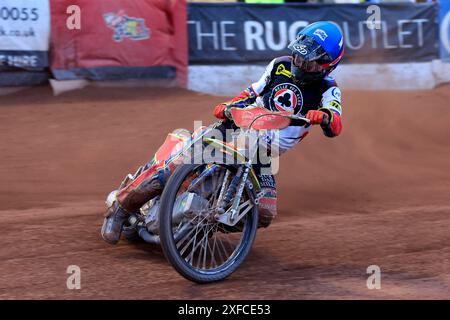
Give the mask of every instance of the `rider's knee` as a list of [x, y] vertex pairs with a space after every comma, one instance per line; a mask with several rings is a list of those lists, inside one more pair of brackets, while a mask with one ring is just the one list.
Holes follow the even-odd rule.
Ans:
[[147, 202], [156, 196], [162, 193], [168, 171], [160, 169], [158, 172], [152, 172], [152, 167], [147, 172], [143, 172], [141, 176], [136, 179], [131, 183], [117, 193], [117, 202], [123, 209], [131, 213], [134, 212], [138, 212], [141, 207]]

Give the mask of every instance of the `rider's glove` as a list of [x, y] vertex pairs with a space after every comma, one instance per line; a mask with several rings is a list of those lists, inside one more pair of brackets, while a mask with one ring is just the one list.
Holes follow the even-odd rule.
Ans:
[[338, 114], [333, 113], [330, 109], [323, 108], [320, 110], [309, 110], [306, 116], [310, 121], [311, 124], [319, 124], [323, 130], [325, 135], [328, 137], [333, 137], [337, 136], [341, 133], [342, 129], [342, 125], [341, 118]]
[[224, 104], [218, 104], [214, 109], [214, 116], [219, 119], [231, 119], [231, 116], [230, 107]]
[[328, 114], [322, 111], [314, 110], [310, 110], [305, 117], [309, 119], [311, 124], [314, 125], [318, 124], [321, 125], [324, 121], [324, 119], [328, 119]]

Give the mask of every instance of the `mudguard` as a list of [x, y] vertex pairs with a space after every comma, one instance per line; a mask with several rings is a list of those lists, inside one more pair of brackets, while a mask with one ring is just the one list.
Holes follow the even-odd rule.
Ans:
[[[217, 139], [209, 138], [205, 138], [204, 141], [209, 144], [216, 148], [218, 151], [226, 153], [232, 155], [236, 159], [240, 161], [245, 162], [247, 161], [246, 157], [238, 150], [233, 146], [221, 140]], [[255, 188], [260, 191], [261, 187], [259, 181], [253, 168], [250, 169], [249, 176], [250, 180]]]

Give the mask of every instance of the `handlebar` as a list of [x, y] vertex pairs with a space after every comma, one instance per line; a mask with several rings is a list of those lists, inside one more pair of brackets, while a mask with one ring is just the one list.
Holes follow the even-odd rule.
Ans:
[[[263, 108], [254, 106], [253, 108], [230, 108], [228, 112], [230, 114], [225, 114], [227, 118], [231, 120], [239, 127], [244, 127], [258, 130], [263, 129], [280, 129], [289, 126], [303, 126], [308, 127], [311, 125], [311, 121], [306, 117], [299, 115], [295, 115], [289, 112], [272, 112]], [[323, 128], [329, 126], [330, 120], [328, 115], [325, 115], [321, 124]], [[269, 117], [262, 122], [256, 121], [264, 117]]]
[[310, 124], [310, 120], [304, 117], [300, 116], [293, 115], [289, 117], [291, 120], [290, 125], [293, 126], [309, 126]]
[[[304, 126], [306, 123], [308, 127], [310, 124], [310, 120], [304, 117], [294, 115], [289, 118], [291, 118], [291, 122], [290, 125], [293, 126]], [[330, 120], [328, 114], [324, 115], [321, 125], [323, 127], [328, 127], [330, 123]]]

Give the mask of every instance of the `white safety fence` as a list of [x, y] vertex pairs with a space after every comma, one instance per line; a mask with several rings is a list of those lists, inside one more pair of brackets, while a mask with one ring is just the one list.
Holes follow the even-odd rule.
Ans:
[[[440, 60], [435, 60], [431, 62], [413, 63], [369, 64], [352, 64], [340, 65], [332, 74], [338, 82], [339, 86], [345, 89], [364, 90], [409, 90], [432, 89], [443, 83], [450, 82], [450, 63], [444, 63]], [[201, 65], [190, 65], [189, 72], [188, 89], [208, 94], [230, 96], [235, 95], [260, 78], [264, 71], [265, 66], [261, 65], [223, 65], [219, 66]]]
[[[341, 88], [353, 90], [419, 90], [432, 89], [441, 84], [450, 82], [450, 62], [445, 63], [440, 60], [435, 60], [431, 62], [387, 64], [352, 64], [340, 65], [333, 75]], [[219, 66], [209, 65], [189, 65], [188, 86], [189, 90], [220, 96], [234, 96], [260, 78], [266, 66], [260, 65], [223, 65]], [[92, 85], [106, 87], [126, 87], [141, 86], [156, 87], [161, 86], [154, 81], [132, 80], [109, 82], [101, 82], [97, 83], [84, 80], [60, 81], [50, 80], [55, 95]], [[16, 87], [14, 88], [0, 88], [0, 95], [9, 94], [25, 89]]]

